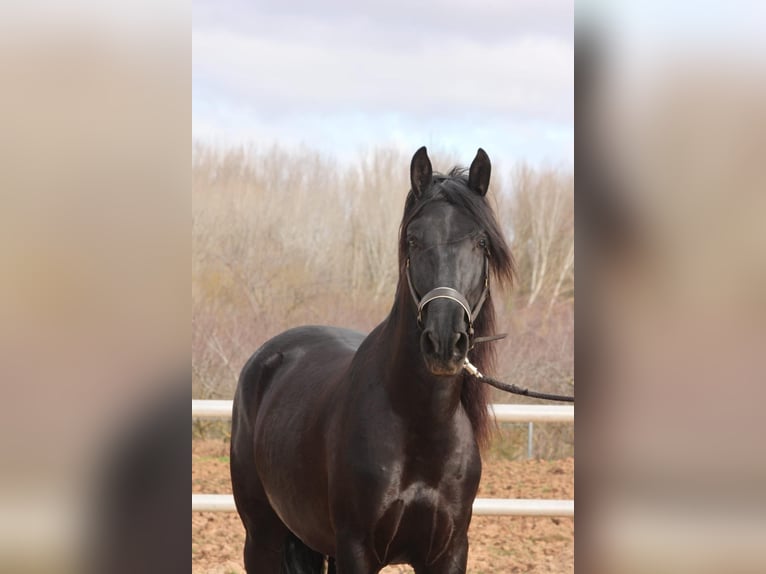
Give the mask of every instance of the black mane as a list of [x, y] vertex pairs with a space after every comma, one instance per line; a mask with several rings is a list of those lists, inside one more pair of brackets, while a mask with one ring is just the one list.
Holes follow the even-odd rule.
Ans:
[[[468, 169], [454, 166], [447, 174], [434, 173], [430, 185], [419, 199], [412, 190], [407, 194], [402, 222], [400, 228], [398, 249], [400, 274], [396, 298], [397, 304], [407, 304], [402, 300], [409, 297], [404, 271], [407, 255], [407, 242], [405, 230], [411, 221], [429, 204], [443, 200], [467, 213], [485, 232], [489, 241], [488, 250], [491, 276], [497, 281], [508, 286], [512, 285], [515, 272], [514, 260], [493, 211], [486, 198], [472, 191], [468, 186]], [[488, 392], [487, 387], [465, 372], [461, 401], [470, 419], [479, 445], [486, 445], [489, 438]], [[491, 292], [474, 324], [476, 336], [495, 335], [495, 313]], [[469, 352], [469, 360], [482, 372], [491, 372], [495, 357], [491, 344], [480, 344]]]

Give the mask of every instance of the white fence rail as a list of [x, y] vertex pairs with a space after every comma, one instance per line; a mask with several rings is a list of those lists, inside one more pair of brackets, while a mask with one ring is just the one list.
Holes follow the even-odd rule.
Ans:
[[[498, 499], [478, 498], [474, 500], [473, 515], [536, 516], [569, 517], [574, 516], [574, 500], [538, 499]], [[488, 407], [498, 422], [574, 422], [574, 405], [522, 405], [494, 404]], [[235, 510], [233, 495], [227, 494], [192, 494], [192, 511], [230, 512]], [[192, 400], [192, 417], [197, 418], [230, 418], [232, 414], [232, 400]]]
[[[489, 408], [498, 422], [574, 422], [574, 405], [544, 405], [492, 404]], [[230, 418], [232, 413], [232, 400], [192, 400], [192, 416], [196, 418]]]
[[[541, 516], [562, 517], [572, 517], [574, 513], [574, 500], [533, 499], [500, 499], [476, 498], [473, 505], [473, 515]], [[192, 511], [227, 512], [235, 511], [235, 505], [233, 495], [227, 494], [192, 494]]]

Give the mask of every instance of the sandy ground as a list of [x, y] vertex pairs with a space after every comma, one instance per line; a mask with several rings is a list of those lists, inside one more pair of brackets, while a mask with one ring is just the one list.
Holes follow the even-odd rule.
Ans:
[[[530, 572], [544, 574], [572, 573], [574, 569], [574, 526], [572, 518], [482, 516], [473, 518], [469, 533], [470, 545], [468, 571], [475, 574]], [[490, 456], [484, 460], [484, 470], [478, 496], [497, 498], [543, 498], [572, 499], [574, 495], [574, 462], [573, 458], [551, 461], [532, 460], [510, 461]], [[244, 530], [236, 513], [196, 513], [192, 512], [192, 574], [243, 574], [242, 557]], [[228, 470], [228, 446], [221, 441], [193, 441], [192, 488], [193, 493], [231, 493]], [[409, 567], [392, 566], [382, 570], [387, 574], [413, 572]]]

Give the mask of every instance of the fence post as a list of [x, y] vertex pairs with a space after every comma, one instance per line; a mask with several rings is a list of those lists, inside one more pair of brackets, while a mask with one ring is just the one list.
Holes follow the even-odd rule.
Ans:
[[529, 420], [528, 425], [528, 441], [527, 458], [532, 460], [533, 456], [533, 422]]

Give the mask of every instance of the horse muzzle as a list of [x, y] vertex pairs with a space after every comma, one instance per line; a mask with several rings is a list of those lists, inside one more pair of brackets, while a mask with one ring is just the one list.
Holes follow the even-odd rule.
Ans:
[[465, 331], [456, 331], [452, 329], [441, 329], [437, 330], [427, 328], [422, 331], [420, 341], [421, 351], [427, 368], [433, 375], [442, 376], [454, 376], [462, 370], [469, 346], [469, 337]]

